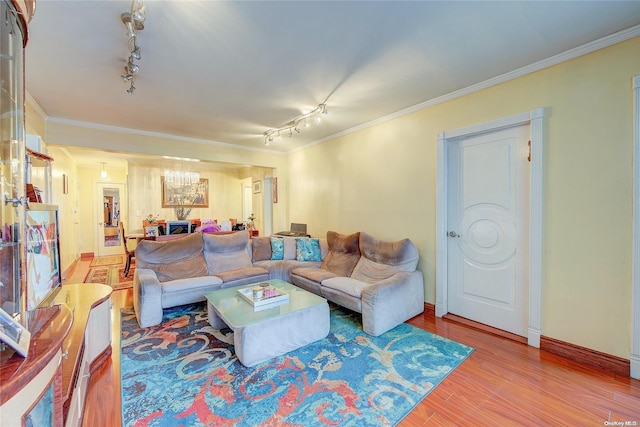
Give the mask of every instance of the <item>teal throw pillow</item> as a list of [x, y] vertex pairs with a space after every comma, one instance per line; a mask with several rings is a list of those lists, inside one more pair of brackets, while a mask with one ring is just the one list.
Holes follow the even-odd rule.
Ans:
[[321, 253], [319, 239], [315, 238], [296, 238], [296, 259], [299, 261], [315, 261], [319, 262], [322, 261], [321, 257]]
[[284, 257], [284, 243], [283, 239], [279, 238], [271, 238], [271, 250], [272, 248], [271, 260], [282, 260]]

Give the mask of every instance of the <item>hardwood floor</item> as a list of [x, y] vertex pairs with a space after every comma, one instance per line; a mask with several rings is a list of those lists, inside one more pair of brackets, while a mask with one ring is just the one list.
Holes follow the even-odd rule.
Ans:
[[[427, 312], [409, 321], [412, 325], [476, 348], [475, 352], [415, 408], [399, 425], [404, 427], [423, 426], [529, 426], [554, 425], [571, 426], [640, 425], [640, 381], [622, 377], [591, 367], [579, 364], [559, 356], [449, 320], [437, 318], [432, 313]], [[132, 305], [131, 289], [112, 293], [113, 312], [112, 316], [113, 352], [110, 360], [91, 376], [88, 389], [83, 421], [83, 426], [121, 426], [121, 400], [119, 362], [120, 352], [120, 309]], [[65, 283], [80, 283], [86, 274], [90, 260], [81, 260]]]

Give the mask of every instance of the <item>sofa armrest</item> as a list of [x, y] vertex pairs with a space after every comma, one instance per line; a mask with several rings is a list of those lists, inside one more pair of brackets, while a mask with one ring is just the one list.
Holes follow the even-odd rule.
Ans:
[[133, 300], [136, 317], [141, 327], [147, 327], [159, 324], [162, 320], [163, 311], [162, 306], [162, 286], [155, 272], [151, 269], [137, 268], [134, 273], [133, 288]]
[[424, 285], [422, 272], [417, 270], [412, 272], [399, 272], [388, 278], [364, 288], [361, 296], [363, 328], [366, 333], [377, 336], [387, 331], [424, 311]]

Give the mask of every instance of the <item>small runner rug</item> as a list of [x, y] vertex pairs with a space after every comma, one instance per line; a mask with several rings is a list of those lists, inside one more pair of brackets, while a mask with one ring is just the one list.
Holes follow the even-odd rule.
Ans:
[[123, 426], [331, 426], [338, 425], [361, 426], [389, 426], [397, 424], [449, 374], [473, 352], [472, 348], [430, 333], [407, 324], [402, 324], [381, 336], [373, 337], [363, 332], [359, 314], [347, 311], [332, 305], [330, 333], [326, 338], [251, 368], [244, 367], [235, 357], [232, 330], [215, 330], [208, 323], [205, 303], [165, 309], [163, 323], [154, 327], [139, 328], [132, 308], [123, 309], [121, 317], [122, 327], [121, 354], [122, 412]]
[[97, 283], [106, 284], [112, 287], [114, 291], [126, 289], [133, 287], [133, 278], [135, 269], [135, 265], [131, 266], [128, 276], [125, 278], [123, 273], [124, 271], [124, 265], [117, 265], [113, 266], [109, 266], [91, 267], [84, 280], [84, 283]]
[[113, 256], [108, 256], [94, 257], [91, 262], [90, 267], [95, 267], [99, 266], [112, 265], [124, 264], [124, 255], [115, 255]]

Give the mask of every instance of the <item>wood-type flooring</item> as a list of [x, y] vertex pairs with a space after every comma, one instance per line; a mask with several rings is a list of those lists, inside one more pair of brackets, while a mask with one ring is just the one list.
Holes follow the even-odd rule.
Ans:
[[[622, 377], [539, 350], [518, 342], [449, 320], [436, 318], [430, 310], [408, 322], [413, 325], [475, 348], [475, 352], [452, 373], [400, 423], [400, 427], [433, 426], [640, 426], [640, 381]], [[132, 305], [132, 289], [113, 292], [112, 335], [113, 352], [110, 360], [91, 376], [88, 389], [83, 421], [84, 426], [121, 426], [121, 402], [119, 361], [120, 335], [120, 309]], [[64, 283], [80, 283], [86, 275], [90, 260], [81, 260]]]

